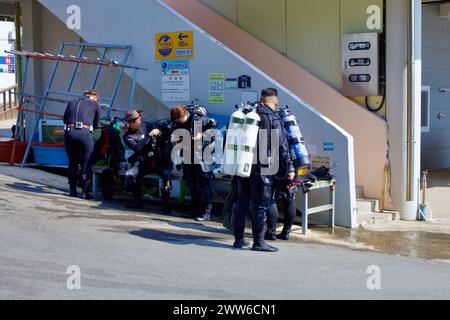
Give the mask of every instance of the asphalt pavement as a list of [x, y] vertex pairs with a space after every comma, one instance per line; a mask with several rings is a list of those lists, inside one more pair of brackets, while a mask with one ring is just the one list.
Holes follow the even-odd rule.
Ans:
[[248, 250], [232, 250], [233, 237], [219, 223], [199, 223], [183, 218], [159, 214], [157, 206], [150, 205], [143, 211], [127, 211], [120, 202], [88, 201], [66, 197], [64, 187], [54, 188], [45, 183], [30, 182], [26, 177], [18, 178], [10, 175], [18, 169], [9, 169], [0, 173], [0, 299], [246, 299], [450, 299], [450, 264], [446, 262], [396, 256], [369, 251], [305, 242], [279, 242], [275, 244], [281, 250], [277, 253], [258, 253]]

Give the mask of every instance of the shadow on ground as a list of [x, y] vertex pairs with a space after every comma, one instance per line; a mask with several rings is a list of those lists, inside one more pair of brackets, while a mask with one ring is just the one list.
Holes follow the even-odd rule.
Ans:
[[15, 183], [10, 183], [6, 184], [7, 187], [21, 191], [26, 192], [42, 194], [49, 194], [60, 195], [60, 193], [51, 192], [49, 189], [44, 186], [33, 185], [28, 183], [14, 182]]
[[183, 245], [192, 245], [190, 244], [201, 246], [220, 248], [226, 248], [230, 249], [230, 245], [219, 242], [221, 239], [213, 237], [204, 236], [196, 235], [182, 234], [172, 233], [165, 231], [149, 229], [142, 229], [129, 232], [131, 235], [139, 237], [150, 240], [165, 242], [170, 244]]

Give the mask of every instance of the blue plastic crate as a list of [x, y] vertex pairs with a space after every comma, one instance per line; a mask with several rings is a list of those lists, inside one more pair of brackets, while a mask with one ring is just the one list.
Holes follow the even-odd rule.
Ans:
[[40, 165], [57, 166], [68, 166], [68, 158], [64, 147], [60, 147], [38, 146], [32, 146], [33, 151], [34, 155], [35, 163]]

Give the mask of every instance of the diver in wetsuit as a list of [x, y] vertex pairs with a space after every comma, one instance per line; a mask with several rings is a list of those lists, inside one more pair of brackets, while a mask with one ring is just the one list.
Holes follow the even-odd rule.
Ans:
[[101, 115], [100, 107], [98, 103], [99, 95], [95, 90], [87, 90], [82, 98], [73, 100], [69, 102], [65, 111], [63, 119], [65, 126], [65, 134], [64, 136], [66, 152], [69, 160], [68, 173], [68, 177], [70, 188], [70, 197], [78, 197], [77, 186], [77, 182], [79, 175], [79, 165], [81, 170], [82, 182], [82, 198], [87, 199], [93, 199], [89, 192], [92, 176], [92, 167], [91, 158], [93, 151], [93, 143], [92, 136], [93, 130], [98, 128]]

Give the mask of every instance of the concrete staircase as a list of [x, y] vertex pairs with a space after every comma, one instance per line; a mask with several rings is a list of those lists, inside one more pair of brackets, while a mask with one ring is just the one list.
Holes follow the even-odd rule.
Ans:
[[367, 225], [368, 224], [385, 223], [390, 221], [394, 221], [399, 219], [398, 213], [390, 211], [381, 213], [379, 210], [379, 199], [367, 198], [365, 195], [363, 187], [357, 185], [356, 190], [356, 199], [357, 222], [359, 226]]

